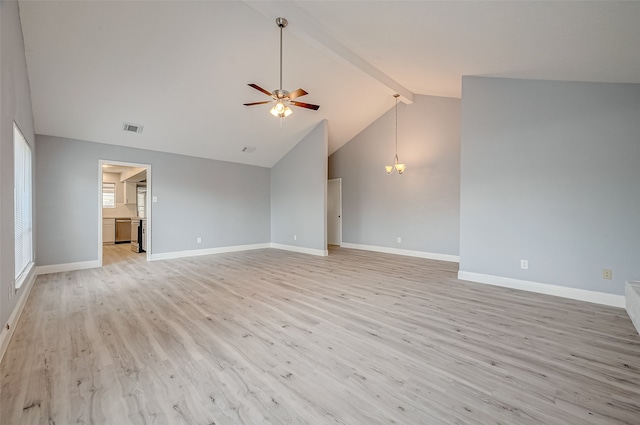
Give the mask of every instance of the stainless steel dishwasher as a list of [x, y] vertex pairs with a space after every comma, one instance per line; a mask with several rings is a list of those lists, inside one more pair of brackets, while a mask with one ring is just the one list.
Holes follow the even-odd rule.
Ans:
[[116, 230], [115, 243], [129, 243], [131, 240], [131, 218], [116, 218]]

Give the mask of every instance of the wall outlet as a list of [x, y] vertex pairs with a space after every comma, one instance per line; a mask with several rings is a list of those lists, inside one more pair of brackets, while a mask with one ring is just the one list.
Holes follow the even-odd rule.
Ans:
[[402, 241], [401, 237], [397, 237], [397, 243], [401, 243]]
[[294, 241], [297, 240], [297, 235], [293, 235], [293, 239]]
[[603, 269], [602, 272], [602, 278], [608, 280], [612, 280], [612, 270], [610, 269]]
[[521, 270], [522, 269], [528, 269], [528, 260], [522, 259], [520, 263]]
[[197, 237], [197, 242], [199, 245], [202, 241], [202, 238], [201, 237]]

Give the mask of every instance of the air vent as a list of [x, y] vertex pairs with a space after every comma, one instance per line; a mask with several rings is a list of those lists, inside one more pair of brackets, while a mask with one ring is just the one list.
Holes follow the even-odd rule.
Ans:
[[242, 148], [242, 152], [245, 153], [252, 153], [256, 151], [256, 148], [254, 147], [246, 146]]
[[143, 127], [144, 126], [130, 123], [124, 123], [123, 130], [126, 131], [138, 133], [141, 133], [143, 129]]

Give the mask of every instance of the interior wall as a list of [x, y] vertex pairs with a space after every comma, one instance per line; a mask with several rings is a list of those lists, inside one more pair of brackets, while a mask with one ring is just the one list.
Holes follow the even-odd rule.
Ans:
[[[132, 162], [151, 165], [152, 195], [158, 197], [158, 202], [149, 204], [152, 211], [151, 243], [152, 253], [159, 254], [202, 249], [266, 243], [270, 242], [270, 170], [266, 168], [172, 154], [49, 136], [37, 135], [36, 174], [37, 200], [36, 217], [38, 222], [36, 251], [38, 266], [98, 260], [99, 178], [99, 160]], [[202, 237], [202, 243], [196, 243], [198, 237]]]
[[14, 292], [15, 278], [14, 201], [13, 195], [14, 177], [13, 122], [16, 122], [32, 149], [32, 158], [36, 157], [34, 130], [29, 84], [27, 74], [25, 53], [17, 1], [4, 0], [0, 2], [0, 166], [0, 310], [0, 332], [5, 333], [5, 324], [15, 308], [22, 291], [26, 289], [24, 285], [18, 292]]
[[[460, 172], [460, 99], [415, 95], [413, 104], [407, 105], [400, 103], [398, 107], [398, 153], [400, 161], [408, 164], [404, 175], [387, 175], [383, 166], [392, 164], [395, 153], [395, 108], [391, 109], [332, 155], [329, 159], [329, 178], [342, 178], [342, 212], [343, 242], [347, 243], [408, 250], [457, 256], [459, 251], [459, 194]], [[396, 242], [399, 236], [402, 243]]]
[[[462, 154], [460, 271], [469, 272], [623, 295], [625, 280], [640, 278], [640, 148], [640, 85], [519, 80], [498, 78], [464, 77], [463, 82], [462, 117]], [[613, 280], [603, 280], [602, 269], [612, 269]], [[528, 259], [529, 269], [520, 269], [520, 259]]]
[[323, 120], [271, 169], [271, 237], [273, 243], [309, 249], [326, 251], [327, 247], [326, 238], [326, 197], [328, 140], [327, 121]]

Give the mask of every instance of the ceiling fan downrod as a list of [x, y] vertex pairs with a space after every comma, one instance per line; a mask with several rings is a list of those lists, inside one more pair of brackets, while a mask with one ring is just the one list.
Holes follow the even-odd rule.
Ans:
[[277, 25], [280, 29], [280, 78], [279, 83], [280, 81], [279, 88], [281, 92], [282, 90], [283, 85], [282, 82], [283, 59], [283, 30], [288, 24], [288, 20], [282, 17], [278, 17], [277, 19], [276, 17], [276, 23]]

